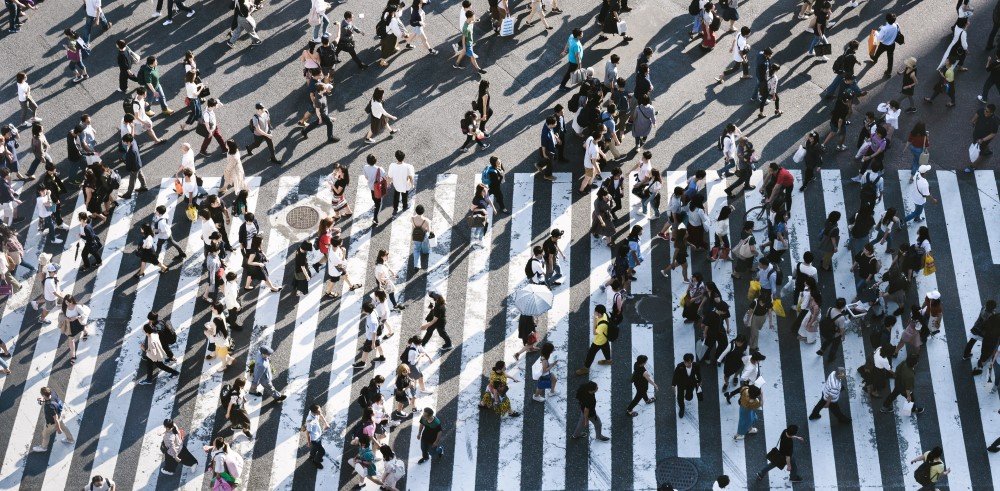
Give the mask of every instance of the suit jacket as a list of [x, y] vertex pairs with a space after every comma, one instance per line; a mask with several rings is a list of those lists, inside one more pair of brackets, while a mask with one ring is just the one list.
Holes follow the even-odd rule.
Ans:
[[696, 388], [701, 382], [700, 368], [697, 362], [693, 363], [690, 376], [688, 375], [687, 370], [683, 362], [679, 363], [675, 369], [672, 380], [672, 386], [684, 389]]
[[130, 172], [138, 171], [142, 168], [143, 164], [138, 147], [134, 139], [126, 150], [125, 157], [125, 169]]

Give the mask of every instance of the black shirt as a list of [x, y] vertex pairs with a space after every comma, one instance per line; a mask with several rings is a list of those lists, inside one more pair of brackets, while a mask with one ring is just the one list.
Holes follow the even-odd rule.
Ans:
[[777, 448], [780, 454], [786, 457], [792, 456], [793, 452], [793, 444], [794, 440], [789, 436], [788, 436], [786, 432], [782, 432], [779, 441]]
[[545, 241], [542, 246], [544, 256], [547, 261], [550, 257], [554, 259], [558, 252], [557, 241], [551, 237]]
[[973, 138], [977, 140], [996, 133], [1000, 127], [1000, 121], [995, 114], [988, 117], [985, 114], [985, 108], [977, 110], [977, 118], [974, 125]]
[[839, 124], [843, 119], [846, 124], [846, 120], [850, 112], [850, 108], [848, 104], [838, 99], [835, 105], [831, 115], [831, 123], [835, 125]]
[[307, 253], [301, 250], [298, 250], [294, 259], [295, 263], [295, 273], [301, 272], [303, 268], [308, 270], [308, 258]]
[[596, 395], [591, 393], [585, 384], [577, 390], [576, 397], [579, 403], [581, 410], [585, 409], [589, 409], [592, 414], [596, 409]]
[[441, 304], [437, 304], [429, 313], [426, 319], [428, 323], [432, 318], [437, 320], [435, 327], [445, 328], [446, 322], [446, 307]]
[[224, 226], [225, 222], [224, 208], [221, 206], [216, 207], [210, 206], [206, 206], [212, 220], [217, 226], [222, 227]]
[[648, 387], [648, 381], [645, 377], [646, 369], [644, 366], [635, 366], [634, 369], [631, 380], [633, 384], [640, 392], [645, 391]]

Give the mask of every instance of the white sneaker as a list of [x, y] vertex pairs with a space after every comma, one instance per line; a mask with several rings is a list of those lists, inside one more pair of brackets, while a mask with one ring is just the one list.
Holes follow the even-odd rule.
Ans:
[[62, 443], [71, 444], [75, 443], [75, 440], [69, 440], [64, 437], [65, 438], [61, 438], [60, 440]]
[[161, 16], [161, 13], [158, 11], [154, 11], [151, 15], [150, 17], [153, 18], [157, 18]]
[[160, 472], [165, 475], [174, 475], [174, 473], [172, 472], [170, 472], [163, 468], [162, 467]]
[[532, 398], [534, 401], [541, 402], [545, 402], [545, 400], [546, 400], [544, 396], [534, 395], [533, 394]]
[[70, 227], [66, 224], [64, 223], [56, 227], [57, 228], [63, 230], [69, 230]]
[[31, 452], [35, 452], [37, 453], [44, 452], [48, 451], [46, 450], [48, 449], [40, 446], [35, 446], [31, 448]]
[[51, 241], [52, 244], [63, 244], [64, 242], [64, 240], [56, 238]]
[[752, 427], [748, 430], [748, 434], [754, 434], [758, 433], [758, 432], [757, 428], [753, 427]]
[[193, 9], [186, 14], [187, 19], [188, 18], [190, 18], [194, 16], [195, 15], [195, 11]]
[[36, 300], [35, 302], [34, 300], [30, 302], [30, 306], [31, 305], [33, 310], [38, 310], [39, 307]]
[[163, 26], [167, 26], [172, 24], [174, 22], [170, 19], [166, 19], [162, 24]]
[[733, 436], [734, 441], [739, 441], [744, 439], [746, 437], [743, 435], [737, 434]]

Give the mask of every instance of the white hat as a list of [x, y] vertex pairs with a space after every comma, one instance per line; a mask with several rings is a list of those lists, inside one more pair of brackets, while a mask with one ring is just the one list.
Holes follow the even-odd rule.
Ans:
[[931, 169], [931, 165], [927, 164], [925, 164], [918, 167], [918, 173], [922, 174], [930, 171]]
[[941, 295], [939, 291], [935, 290], [931, 290], [933, 291], [929, 291], [926, 295], [927, 298], [934, 300], [940, 299]]
[[46, 267], [46, 271], [50, 273], [54, 273], [58, 271], [59, 269], [59, 264], [55, 263], [51, 263]]

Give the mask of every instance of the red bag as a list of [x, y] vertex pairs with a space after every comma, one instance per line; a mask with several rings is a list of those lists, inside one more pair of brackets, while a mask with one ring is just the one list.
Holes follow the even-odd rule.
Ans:
[[386, 179], [381, 175], [381, 169], [377, 169], [375, 177], [375, 183], [373, 188], [373, 192], [376, 199], [381, 199], [388, 193], [387, 187], [388, 187]]

